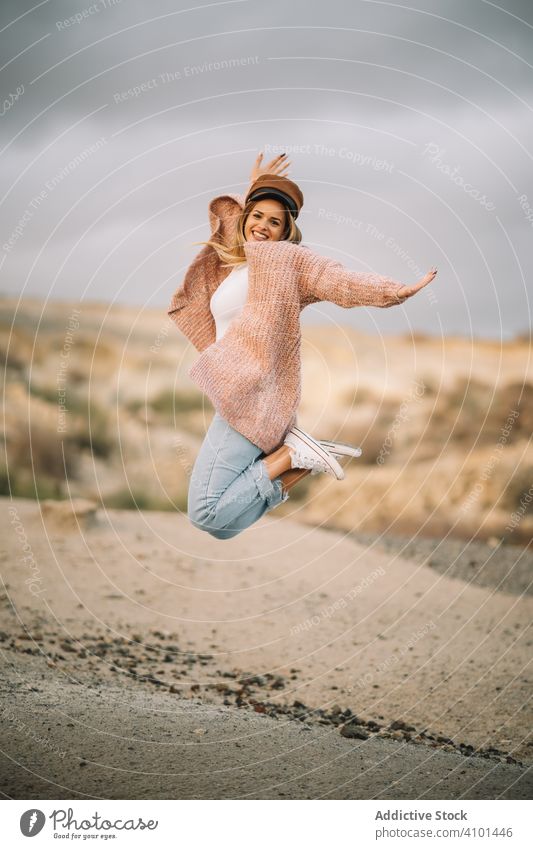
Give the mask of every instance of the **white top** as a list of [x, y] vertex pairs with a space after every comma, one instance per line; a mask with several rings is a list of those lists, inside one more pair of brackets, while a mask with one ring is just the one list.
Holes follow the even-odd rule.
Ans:
[[224, 335], [231, 321], [240, 314], [246, 302], [248, 294], [248, 265], [245, 263], [234, 268], [218, 287], [211, 298], [210, 303], [210, 308], [216, 324], [216, 342]]

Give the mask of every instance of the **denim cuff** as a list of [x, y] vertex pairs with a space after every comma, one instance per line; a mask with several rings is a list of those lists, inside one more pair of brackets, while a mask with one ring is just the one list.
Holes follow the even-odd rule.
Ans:
[[252, 474], [259, 493], [261, 497], [268, 505], [268, 509], [271, 509], [283, 501], [287, 500], [289, 496], [289, 492], [283, 492], [282, 480], [279, 477], [272, 480], [268, 477], [267, 469], [265, 463], [260, 460], [253, 464]]
[[271, 481], [274, 491], [274, 496], [272, 500], [271, 507], [274, 507], [281, 503], [285, 501], [289, 498], [289, 491], [284, 492], [282, 482], [280, 478], [277, 478]]

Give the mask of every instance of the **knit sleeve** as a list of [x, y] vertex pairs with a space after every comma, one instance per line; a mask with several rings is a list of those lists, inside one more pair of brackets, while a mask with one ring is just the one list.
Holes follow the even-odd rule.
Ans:
[[216, 237], [226, 244], [231, 236], [234, 227], [238, 217], [244, 207], [244, 196], [237, 194], [227, 194], [213, 198], [209, 204], [208, 211], [211, 234], [211, 238]]
[[[191, 295], [203, 288], [207, 291], [207, 276], [216, 274], [217, 254], [210, 245], [204, 245], [193, 260], [187, 270], [184, 278], [173, 295], [167, 311], [169, 316], [176, 320], [176, 314], [190, 299]], [[244, 205], [244, 197], [237, 194], [219, 195], [211, 200], [208, 207], [208, 211], [210, 230], [210, 238], [224, 242], [230, 236], [236, 220]]]
[[304, 300], [308, 303], [323, 301], [331, 302], [345, 308], [360, 306], [390, 307], [404, 302], [407, 298], [401, 297], [396, 293], [404, 286], [390, 278], [372, 273], [353, 271], [346, 268], [341, 263], [330, 258], [318, 256], [306, 248], [300, 279]]

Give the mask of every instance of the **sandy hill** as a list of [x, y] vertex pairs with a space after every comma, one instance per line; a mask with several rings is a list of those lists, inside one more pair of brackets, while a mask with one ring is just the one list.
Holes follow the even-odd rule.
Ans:
[[[304, 327], [302, 344], [303, 390], [299, 424], [318, 437], [336, 438], [362, 445], [363, 457], [348, 464], [346, 480], [339, 484], [322, 476], [306, 477], [279, 511], [304, 523], [360, 532], [502, 540], [506, 543], [528, 543], [533, 537], [533, 446], [533, 377], [528, 339], [503, 343], [453, 337], [442, 340], [421, 335], [388, 337], [370, 336], [340, 325], [333, 327]], [[89, 497], [109, 506], [176, 511], [186, 508], [188, 478], [213, 410], [188, 379], [187, 370], [197, 355], [163, 310], [92, 303], [84, 304], [4, 299], [0, 306], [0, 343], [6, 370], [3, 425], [6, 452], [0, 472], [1, 492], [21, 497]]]

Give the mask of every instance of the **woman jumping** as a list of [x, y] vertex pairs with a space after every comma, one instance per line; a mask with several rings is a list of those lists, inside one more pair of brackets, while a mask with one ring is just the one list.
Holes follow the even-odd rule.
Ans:
[[301, 245], [302, 236], [295, 222], [304, 203], [301, 189], [286, 176], [290, 164], [283, 153], [263, 167], [260, 153], [251, 172], [251, 183], [244, 197], [228, 193], [214, 198], [209, 205], [211, 237], [188, 268], [182, 284], [173, 297], [167, 313], [201, 354], [189, 371], [189, 376], [209, 398], [216, 410], [193, 468], [188, 492], [188, 516], [193, 525], [219, 539], [233, 538], [287, 498], [292, 485], [309, 473], [327, 472], [340, 480], [345, 476], [338, 458], [360, 455], [358, 448], [332, 441], [316, 440], [295, 424], [301, 394], [300, 313], [306, 306], [326, 300], [345, 308], [360, 306], [389, 307], [403, 302], [434, 280], [436, 267], [411, 287], [378, 275], [347, 270], [342, 264]]

